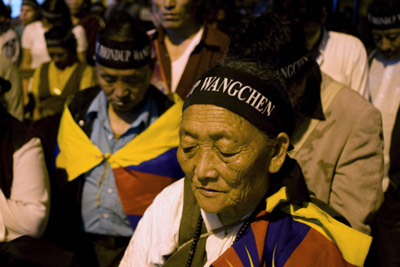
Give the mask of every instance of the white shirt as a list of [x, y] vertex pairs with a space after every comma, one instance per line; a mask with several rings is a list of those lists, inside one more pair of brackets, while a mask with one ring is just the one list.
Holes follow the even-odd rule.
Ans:
[[[50, 61], [50, 57], [47, 50], [47, 46], [44, 34], [45, 34], [45, 30], [41, 21], [37, 21], [27, 25], [24, 29], [22, 36], [22, 48], [30, 50], [31, 56], [32, 57], [31, 68], [37, 68], [41, 64]], [[81, 25], [77, 25], [72, 30], [77, 42], [77, 52], [83, 52], [87, 51], [88, 43], [85, 30]]]
[[322, 71], [329, 75], [335, 80], [353, 89], [366, 98], [368, 98], [369, 91], [368, 78], [368, 60], [366, 51], [361, 41], [357, 37], [342, 33], [324, 30], [321, 42], [319, 48], [319, 54], [316, 59]]
[[5, 107], [10, 114], [16, 118], [21, 121], [23, 120], [23, 109], [24, 107], [22, 86], [20, 78], [17, 67], [13, 64], [11, 60], [4, 55], [0, 54], [0, 77], [1, 77], [11, 82], [11, 89], [4, 94]]
[[21, 47], [20, 44], [19, 37], [15, 30], [14, 30], [10, 28], [5, 32], [1, 34], [0, 39], [0, 54], [2, 54], [9, 58], [15, 65], [19, 65]]
[[400, 102], [400, 60], [388, 60], [377, 54], [372, 60], [369, 74], [370, 88], [372, 103], [381, 111], [384, 140], [384, 175], [383, 188], [386, 192], [389, 180], [388, 175], [390, 164], [389, 151], [390, 153], [391, 138], [392, 132]]
[[185, 69], [190, 56], [193, 51], [198, 44], [200, 43], [202, 35], [203, 35], [204, 27], [201, 27], [200, 29], [193, 38], [184, 53], [176, 60], [171, 62], [171, 92], [175, 92], [183, 73]]
[[9, 241], [23, 235], [27, 235], [39, 238], [44, 231], [47, 224], [49, 209], [49, 181], [42, 148], [39, 138], [33, 138], [13, 153], [13, 177], [10, 198], [6, 199], [2, 191], [0, 189], [0, 242]]
[[[139, 223], [121, 261], [120, 266], [124, 267], [133, 266], [162, 266], [165, 260], [163, 256], [168, 256], [178, 248], [178, 236], [183, 207], [184, 179], [180, 179], [166, 188], [157, 196], [152, 204], [146, 211]], [[241, 223], [227, 232], [223, 231], [213, 235], [208, 236], [206, 241], [207, 263], [203, 266], [209, 266], [231, 246], [241, 225]], [[205, 212], [201, 209], [201, 213], [208, 232], [223, 226], [217, 215]]]

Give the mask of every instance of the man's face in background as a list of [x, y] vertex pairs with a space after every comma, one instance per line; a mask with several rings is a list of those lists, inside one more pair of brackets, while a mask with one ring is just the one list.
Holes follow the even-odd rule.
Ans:
[[382, 30], [374, 29], [372, 31], [374, 41], [376, 46], [378, 50], [385, 58], [390, 59], [400, 59], [400, 28], [393, 28], [389, 29], [386, 29]]

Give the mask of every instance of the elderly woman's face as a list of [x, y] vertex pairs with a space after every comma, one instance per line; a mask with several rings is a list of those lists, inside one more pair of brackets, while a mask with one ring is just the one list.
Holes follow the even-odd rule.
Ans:
[[237, 219], [254, 209], [266, 193], [269, 185], [268, 170], [271, 158], [274, 152], [273, 146], [261, 132], [247, 121], [239, 116], [223, 108], [211, 105], [193, 105], [186, 109], [183, 116], [180, 132], [180, 143], [177, 155], [180, 164], [187, 177], [191, 179], [192, 190], [200, 207], [207, 212], [217, 213], [223, 222], [233, 218]]

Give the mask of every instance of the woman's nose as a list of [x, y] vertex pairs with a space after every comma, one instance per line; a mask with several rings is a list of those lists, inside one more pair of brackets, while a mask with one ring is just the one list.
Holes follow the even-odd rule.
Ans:
[[198, 179], [199, 181], [203, 181], [207, 179], [214, 179], [218, 177], [218, 173], [215, 167], [216, 167], [216, 161], [212, 152], [211, 149], [199, 149], [198, 153], [196, 156], [195, 161], [196, 159], [195, 166], [195, 175]]

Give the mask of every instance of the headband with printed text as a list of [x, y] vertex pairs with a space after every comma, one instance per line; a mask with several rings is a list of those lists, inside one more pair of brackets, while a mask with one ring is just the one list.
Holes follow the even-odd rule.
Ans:
[[290, 79], [294, 80], [299, 78], [297, 77], [301, 77], [305, 74], [312, 64], [311, 60], [306, 56], [303, 56], [299, 59], [294, 61], [283, 65], [283, 67], [279, 68], [279, 69], [278, 73], [285, 79]]
[[396, 28], [400, 28], [400, 14], [399, 10], [394, 10], [392, 14], [381, 14], [377, 13], [369, 12], [367, 16], [369, 22], [372, 28], [377, 29], [385, 29]]
[[244, 118], [268, 136], [276, 137], [281, 132], [285, 132], [290, 136], [293, 130], [293, 112], [288, 97], [281, 97], [284, 95], [283, 88], [279, 93], [278, 81], [274, 81], [268, 82], [246, 72], [231, 68], [218, 66], [220, 67], [215, 67], [203, 74], [201, 78], [194, 84], [187, 97], [184, 103], [183, 110], [191, 105], [200, 104], [206, 104], [215, 105], [226, 109]]
[[59, 13], [55, 12], [51, 12], [44, 10], [41, 11], [42, 16], [48, 19], [60, 19], [64, 17], [64, 13], [60, 12]]
[[139, 68], [151, 62], [151, 45], [146, 43], [140, 43], [136, 41], [127, 41], [123, 42], [113, 41], [103, 38], [99, 36], [96, 43], [95, 53], [96, 55], [96, 62], [103, 66], [116, 69], [124, 69]]

